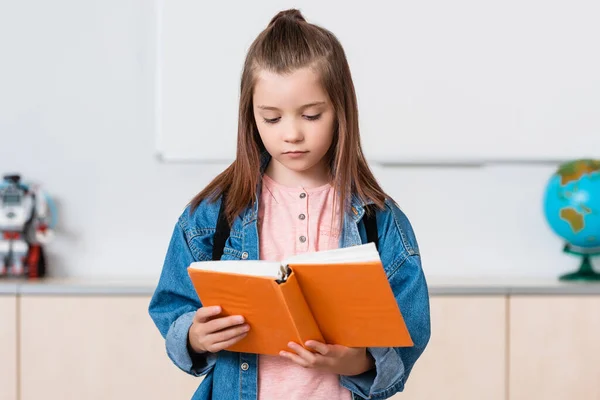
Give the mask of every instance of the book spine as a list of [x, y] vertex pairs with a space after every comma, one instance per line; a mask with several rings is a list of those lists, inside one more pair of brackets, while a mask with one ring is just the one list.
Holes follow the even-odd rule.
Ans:
[[292, 320], [298, 336], [296, 342], [304, 347], [307, 340], [315, 340], [320, 342], [324, 342], [324, 338], [308, 305], [297, 280], [292, 271], [287, 280], [279, 285], [280, 292], [286, 305]]

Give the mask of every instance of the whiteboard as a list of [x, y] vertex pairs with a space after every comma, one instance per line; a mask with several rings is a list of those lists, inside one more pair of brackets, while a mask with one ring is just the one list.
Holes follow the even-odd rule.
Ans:
[[235, 156], [240, 77], [246, 52], [252, 41], [279, 10], [298, 7], [308, 21], [329, 29], [338, 37], [346, 52], [357, 91], [362, 144], [368, 160], [381, 163], [473, 163], [500, 161], [559, 161], [583, 157], [600, 158], [600, 22], [600, 3], [596, 0], [511, 0], [481, 1], [475, 0], [373, 1], [358, 3], [310, 0], [290, 2], [263, 0], [256, 2], [206, 2], [187, 0], [159, 1], [158, 15], [156, 145], [160, 158], [169, 161], [230, 162]]

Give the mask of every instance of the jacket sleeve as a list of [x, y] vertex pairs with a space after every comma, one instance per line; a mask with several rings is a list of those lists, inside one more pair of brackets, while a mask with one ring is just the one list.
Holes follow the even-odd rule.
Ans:
[[354, 376], [344, 376], [340, 378], [343, 386], [352, 391], [354, 398], [385, 399], [404, 390], [405, 384], [414, 365], [425, 349], [430, 339], [430, 310], [428, 289], [425, 277], [421, 267], [421, 260], [415, 238], [408, 220], [404, 214], [397, 209], [393, 209], [392, 218], [377, 223], [380, 237], [380, 251], [389, 282], [414, 344], [412, 347], [382, 348], [368, 348], [367, 350], [373, 357], [375, 361], [375, 368], [362, 374]]
[[188, 332], [193, 320], [196, 310], [202, 306], [187, 273], [187, 268], [192, 262], [202, 260], [209, 260], [209, 257], [190, 244], [185, 234], [186, 218], [182, 216], [176, 224], [171, 238], [158, 284], [149, 304], [149, 314], [165, 340], [166, 350], [169, 357], [178, 368], [192, 375], [197, 376], [204, 375], [212, 369], [216, 361], [216, 355], [212, 353], [196, 354], [188, 345]]

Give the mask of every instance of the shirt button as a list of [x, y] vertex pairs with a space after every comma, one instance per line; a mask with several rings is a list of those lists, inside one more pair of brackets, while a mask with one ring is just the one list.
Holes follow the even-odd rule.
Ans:
[[244, 252], [241, 254], [241, 258], [245, 260], [246, 259], [248, 258], [248, 252]]
[[306, 237], [304, 236], [300, 236], [299, 238], [300, 242], [304, 243], [305, 241], [306, 243]]
[[306, 193], [302, 193], [298, 196], [302, 199], [304, 199], [306, 197]]
[[248, 363], [245, 362], [241, 364], [241, 368], [243, 371], [247, 371], [249, 368], [249, 367]]
[[305, 214], [301, 214], [297, 217], [301, 220], [304, 220], [305, 218]]

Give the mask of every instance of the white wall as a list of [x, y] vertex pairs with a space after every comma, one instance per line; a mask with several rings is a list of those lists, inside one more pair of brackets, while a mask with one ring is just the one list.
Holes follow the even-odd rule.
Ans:
[[[111, 0], [88, 2], [61, 0], [51, 2], [23, 1], [5, 3], [0, 18], [0, 173], [19, 172], [27, 179], [42, 182], [58, 203], [60, 218], [57, 239], [48, 247], [51, 276], [155, 276], [159, 273], [173, 225], [188, 200], [225, 165], [163, 164], [155, 157], [154, 117], [154, 88], [155, 6], [149, 0]], [[541, 203], [543, 187], [554, 166], [501, 166], [487, 169], [448, 167], [412, 167], [377, 170], [385, 189], [395, 197], [411, 218], [419, 239], [426, 273], [430, 276], [452, 275], [457, 276], [555, 276], [576, 267], [578, 260], [561, 253], [561, 242], [548, 230], [542, 215]]]

